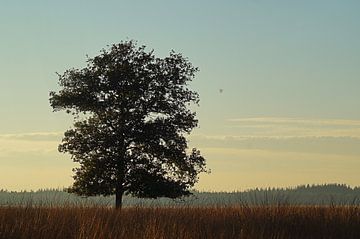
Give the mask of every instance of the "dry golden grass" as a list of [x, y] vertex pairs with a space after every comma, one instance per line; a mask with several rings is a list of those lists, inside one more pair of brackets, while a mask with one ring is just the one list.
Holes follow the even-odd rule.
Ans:
[[291, 238], [317, 239], [322, 238], [346, 239], [360, 238], [360, 207], [308, 207], [274, 206], [249, 207], [243, 206], [242, 207], [194, 208], [125, 208], [120, 211], [108, 208], [93, 208], [63, 207], [52, 208], [36, 207], [0, 207], [0, 239], [7, 239], [44, 238], [48, 239], [73, 238], [92, 239], [123, 238], [127, 239], [152, 238], [169, 238], [173, 239], [182, 238], [205, 238], [210, 239], [227, 238], [243, 238], [247, 239], [260, 238], [272, 239]]

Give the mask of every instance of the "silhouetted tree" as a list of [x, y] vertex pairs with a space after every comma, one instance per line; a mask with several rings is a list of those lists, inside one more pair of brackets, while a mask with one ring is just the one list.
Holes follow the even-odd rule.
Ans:
[[50, 92], [50, 103], [55, 111], [63, 110], [74, 115], [75, 124], [73, 128], [65, 132], [62, 142], [59, 146], [59, 151], [71, 154], [73, 161], [79, 163], [79, 167], [74, 169], [74, 184], [68, 191], [84, 196], [105, 195], [116, 195], [116, 208], [121, 207], [123, 194], [131, 194], [135, 196], [151, 198], [164, 197], [174, 198], [191, 194], [190, 190], [198, 180], [198, 174], [205, 171], [205, 160], [197, 149], [188, 150], [186, 136], [198, 123], [195, 113], [188, 108], [193, 104], [198, 105], [199, 98], [197, 93], [187, 88], [187, 84], [192, 80], [197, 69], [183, 56], [172, 51], [168, 57], [162, 58], [155, 57], [153, 51], [145, 52], [145, 46], [138, 47], [134, 41], [125, 41], [102, 50], [100, 55], [87, 60], [87, 66], [82, 69], [69, 69], [59, 76], [59, 84], [61, 89], [57, 92]]

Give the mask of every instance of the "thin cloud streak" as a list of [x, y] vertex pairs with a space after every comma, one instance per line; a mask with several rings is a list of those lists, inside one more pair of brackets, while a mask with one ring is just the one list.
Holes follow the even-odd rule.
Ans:
[[320, 154], [349, 155], [360, 157], [360, 120], [332, 119], [316, 119], [269, 117], [257, 118], [250, 118], [228, 119], [224, 126], [225, 132], [221, 134], [217, 135], [196, 134], [189, 137], [190, 142], [195, 146], [204, 147], [221, 147], [231, 149], [262, 150], [281, 152], [290, 152]]
[[9, 134], [0, 134], [0, 139], [7, 140], [13, 140], [32, 141], [60, 141], [58, 140], [62, 138], [63, 132], [35, 132], [31, 133], [27, 133]]
[[4, 157], [4, 156], [8, 157], [13, 154], [20, 153], [38, 153], [45, 154], [57, 152], [57, 147], [61, 140], [63, 132], [37, 132], [33, 133], [29, 133], [9, 134], [0, 134], [0, 157]]
[[203, 135], [194, 135], [189, 138], [190, 144], [201, 149], [210, 147], [219, 148], [238, 149], [261, 150], [288, 152], [308, 153], [323, 154], [346, 155], [360, 156], [360, 138], [344, 137], [273, 137], [245, 136], [215, 135], [211, 136]]
[[360, 120], [329, 119], [313, 119], [291, 118], [285, 118], [266, 117], [262, 118], [250, 118], [228, 119], [227, 122], [226, 128], [232, 128], [239, 135], [250, 137], [256, 137], [281, 138], [304, 137], [339, 137], [360, 138]]
[[284, 124], [298, 124], [309, 125], [330, 126], [359, 126], [360, 128], [360, 120], [335, 119], [315, 119], [297, 118], [275, 117], [256, 117], [252, 118], [238, 118], [228, 119], [228, 121], [233, 122], [255, 123], [263, 123]]
[[339, 139], [360, 140], [360, 137], [342, 136], [310, 136], [312, 135], [306, 136], [280, 136], [273, 135], [275, 136], [259, 135], [240, 135], [242, 136], [236, 135], [212, 135], [198, 134], [194, 134], [189, 137], [189, 139], [194, 139], [215, 140], [220, 140], [224, 141], [229, 140], [237, 140], [242, 141], [256, 139], [280, 140], [302, 139], [307, 140], [312, 139], [316, 140], [317, 139]]

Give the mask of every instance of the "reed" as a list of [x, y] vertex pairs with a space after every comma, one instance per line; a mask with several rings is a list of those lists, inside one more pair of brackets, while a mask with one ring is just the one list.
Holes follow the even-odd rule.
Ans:
[[116, 238], [136, 239], [143, 238], [176, 238], [197, 239], [201, 238], [216, 239], [222, 238], [227, 239], [236, 238], [251, 239], [256, 238], [277, 239], [288, 238], [295, 239], [300, 238], [313, 239], [326, 238], [343, 239], [360, 238], [360, 208], [355, 206], [343, 207], [332, 206], [328, 207], [312, 206], [265, 206], [211, 207], [157, 208], [131, 207], [118, 210], [107, 207], [40, 207], [22, 206], [10, 207], [0, 207], [0, 239], [48, 238], [59, 239], [65, 238], [70, 239], [74, 238], [85, 239]]

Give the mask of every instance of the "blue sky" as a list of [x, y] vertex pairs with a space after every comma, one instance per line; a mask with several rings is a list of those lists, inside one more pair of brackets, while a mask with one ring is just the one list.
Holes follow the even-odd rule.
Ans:
[[102, 1], [3, 1], [0, 10], [0, 115], [0, 187], [13, 189], [66, 186], [71, 183], [71, 161], [68, 157], [55, 152], [63, 131], [71, 126], [71, 118], [61, 113], [52, 113], [48, 101], [48, 91], [57, 89], [57, 77], [55, 73], [74, 67], [85, 66], [86, 55], [95, 56], [102, 47], [128, 39], [135, 39], [153, 49], [158, 56], [165, 56], [172, 49], [187, 56], [192, 63], [201, 69], [191, 87], [200, 93], [201, 101], [198, 110], [200, 126], [190, 138], [191, 145], [198, 146], [207, 157], [209, 166], [213, 173], [202, 178], [197, 188], [207, 190], [228, 190], [268, 186], [289, 186], [304, 183], [342, 182], [354, 185], [360, 180], [360, 151], [360, 93], [360, 14], [360, 1], [259, 1]]

